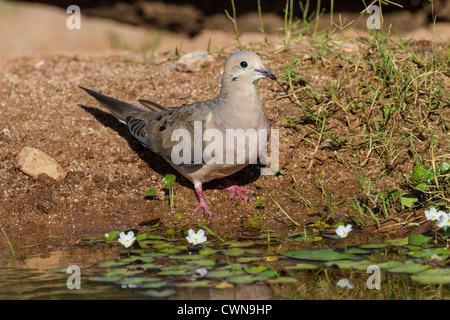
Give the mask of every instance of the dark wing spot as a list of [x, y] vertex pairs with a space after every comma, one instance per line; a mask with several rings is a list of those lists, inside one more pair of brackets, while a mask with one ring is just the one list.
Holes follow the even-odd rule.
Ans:
[[156, 120], [156, 121], [160, 121], [162, 119], [162, 115], [160, 115]]
[[162, 131], [166, 129], [166, 127], [167, 126], [163, 125], [159, 127], [159, 131]]

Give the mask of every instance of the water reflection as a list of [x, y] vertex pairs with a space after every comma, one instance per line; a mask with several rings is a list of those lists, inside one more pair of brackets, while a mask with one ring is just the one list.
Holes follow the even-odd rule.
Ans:
[[[19, 251], [19, 255], [14, 258], [6, 255], [0, 257], [0, 300], [15, 299], [144, 299], [199, 300], [221, 300], [320, 299], [449, 299], [449, 285], [426, 285], [413, 282], [408, 274], [393, 273], [382, 270], [380, 279], [381, 289], [369, 289], [367, 283], [370, 274], [363, 268], [359, 270], [337, 268], [331, 264], [327, 267], [322, 263], [309, 263], [315, 267], [305, 270], [297, 267], [303, 264], [289, 259], [281, 259], [269, 262], [260, 260], [260, 264], [276, 271], [281, 278], [287, 274], [296, 282], [290, 283], [268, 283], [262, 280], [247, 284], [234, 284], [217, 278], [211, 279], [206, 273], [197, 277], [187, 276], [162, 276], [151, 269], [141, 269], [137, 276], [145, 278], [148, 282], [164, 280], [165, 284], [160, 286], [156, 285], [152, 288], [154, 293], [164, 293], [165, 289], [169, 294], [160, 297], [147, 294], [150, 286], [145, 288], [140, 281], [133, 285], [132, 275], [115, 281], [103, 281], [100, 276], [109, 271], [117, 269], [100, 267], [99, 262], [116, 261], [124, 251], [119, 245], [104, 243], [85, 247], [73, 246], [63, 246], [51, 248], [31, 248]], [[66, 272], [66, 268], [72, 265], [80, 266], [81, 288], [70, 290], [67, 286], [67, 280], [72, 274]], [[393, 247], [376, 251], [371, 257], [388, 261], [401, 259], [400, 248]], [[183, 288], [178, 284], [214, 280], [216, 284], [221, 281], [227, 284], [221, 288], [210, 286], [194, 288]], [[352, 284], [352, 288], [338, 286], [339, 279], [347, 279]], [[141, 265], [133, 263], [126, 266], [134, 272]], [[163, 258], [166, 264], [177, 266], [174, 260]], [[210, 266], [208, 272], [214, 271], [216, 267]], [[162, 263], [157, 258], [151, 263]], [[94, 277], [102, 281], [90, 281]], [[122, 283], [124, 279], [129, 280], [127, 284]], [[220, 257], [215, 256], [216, 264]]]

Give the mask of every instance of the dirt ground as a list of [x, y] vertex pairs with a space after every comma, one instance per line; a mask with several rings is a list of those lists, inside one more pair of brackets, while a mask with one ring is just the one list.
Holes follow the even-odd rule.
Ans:
[[[321, 200], [323, 195], [317, 185], [318, 177], [336, 197], [358, 193], [354, 169], [334, 159], [327, 150], [319, 151], [312, 171], [306, 171], [313, 149], [306, 143], [298, 143], [302, 134], [286, 128], [281, 118], [294, 112], [282, 96], [285, 88], [269, 80], [260, 81], [258, 90], [272, 127], [280, 130], [280, 164], [290, 175], [259, 176], [259, 168], [252, 166], [229, 178], [255, 191], [256, 195], [247, 203], [236, 197], [230, 201], [228, 192], [212, 182], [205, 185], [205, 196], [214, 214], [213, 219], [203, 212], [193, 213], [198, 201], [191, 184], [158, 156], [147, 150], [116, 119], [77, 86], [83, 86], [131, 103], [143, 98], [170, 106], [213, 98], [218, 92], [225, 58], [215, 54], [214, 62], [196, 73], [179, 72], [173, 69], [173, 56], [165, 53], [181, 47], [184, 52], [206, 48], [212, 38], [212, 49], [223, 46], [225, 55], [236, 51], [233, 35], [222, 31], [203, 32], [193, 39], [174, 34], [165, 34], [157, 47], [155, 64], [146, 65], [124, 62], [130, 60], [142, 61], [142, 52], [123, 50], [126, 46], [137, 47], [149, 37], [148, 30], [100, 19], [83, 17], [81, 31], [68, 31], [65, 26], [67, 15], [64, 11], [41, 5], [20, 4], [10, 8], [0, 16], [0, 109], [0, 149], [0, 224], [18, 246], [70, 244], [84, 236], [94, 236], [111, 229], [124, 230], [137, 227], [144, 220], [160, 218], [161, 227], [178, 229], [190, 223], [206, 222], [223, 236], [236, 237], [252, 230], [250, 222], [259, 211], [255, 202], [260, 198], [264, 200], [264, 208], [261, 212], [270, 222], [271, 229], [284, 228], [289, 221], [267, 194], [274, 196], [281, 190], [288, 192], [290, 185], [301, 191], [305, 198], [316, 201], [314, 206], [306, 209], [298, 199], [279, 197], [279, 203], [299, 225], [327, 218], [329, 213]], [[59, 162], [69, 174], [62, 183], [44, 179], [34, 179], [21, 172], [17, 165], [17, 156], [24, 146], [38, 148]], [[281, 72], [282, 55], [257, 43], [263, 40], [261, 33], [245, 33], [242, 41], [252, 42], [251, 49], [259, 53], [266, 67], [275, 74]], [[167, 197], [152, 200], [144, 199], [144, 192], [153, 187], [164, 193], [162, 177], [170, 172], [176, 174], [177, 181], [174, 187], [176, 209], [171, 212]], [[418, 39], [432, 38], [430, 28], [415, 29]], [[438, 30], [443, 37], [450, 34], [448, 24], [438, 24]], [[116, 39], [126, 39], [119, 46], [121, 50], [115, 49], [111, 34], [117, 34]], [[348, 218], [348, 212], [337, 212], [332, 218], [336, 221]], [[7, 250], [7, 245], [2, 239], [0, 248]], [[184, 218], [175, 218], [174, 214], [183, 214]]]

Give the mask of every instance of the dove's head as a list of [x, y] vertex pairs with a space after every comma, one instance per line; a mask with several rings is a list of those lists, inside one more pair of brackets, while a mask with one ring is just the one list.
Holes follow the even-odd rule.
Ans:
[[266, 77], [276, 81], [276, 77], [264, 67], [259, 57], [256, 53], [248, 51], [242, 51], [233, 54], [229, 57], [225, 65], [224, 70], [223, 79], [229, 83], [239, 83], [242, 85], [248, 84], [252, 84], [255, 80]]

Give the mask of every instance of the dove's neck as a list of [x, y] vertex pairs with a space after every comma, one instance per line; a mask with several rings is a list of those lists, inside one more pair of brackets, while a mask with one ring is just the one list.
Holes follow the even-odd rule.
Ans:
[[246, 84], [246, 85], [230, 83], [225, 86], [226, 90], [224, 90], [224, 83], [222, 83], [222, 88], [217, 98], [216, 111], [218, 116], [224, 123], [227, 128], [245, 129], [254, 128], [256, 129], [261, 127], [266, 118], [262, 104], [257, 91], [253, 83]]

